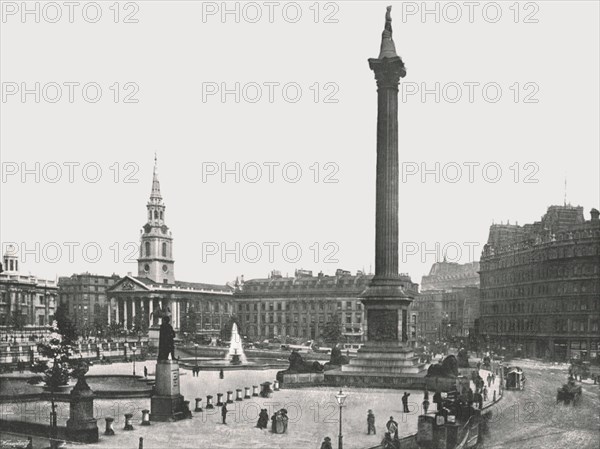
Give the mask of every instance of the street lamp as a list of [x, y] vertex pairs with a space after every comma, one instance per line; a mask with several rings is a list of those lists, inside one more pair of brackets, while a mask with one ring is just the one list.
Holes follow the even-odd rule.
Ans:
[[198, 345], [199, 347], [198, 343], [194, 343], [195, 351], [195, 365], [198, 366], [198, 355], [197, 353], [198, 349]]
[[342, 423], [342, 408], [347, 397], [347, 395], [343, 393], [341, 389], [340, 388], [340, 392], [336, 395], [335, 396], [340, 408], [339, 430], [338, 445], [338, 449], [343, 449]]
[[138, 348], [134, 345], [132, 345], [131, 348], [133, 355], [132, 359], [133, 361], [133, 373], [134, 377], [136, 375], [135, 366], [135, 353], [137, 349]]

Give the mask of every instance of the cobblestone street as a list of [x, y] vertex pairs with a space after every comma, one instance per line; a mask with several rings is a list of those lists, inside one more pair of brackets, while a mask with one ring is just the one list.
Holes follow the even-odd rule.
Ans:
[[527, 380], [524, 391], [505, 391], [503, 399], [494, 410], [492, 419], [489, 425], [489, 434], [484, 438], [483, 449], [526, 449], [553, 449], [574, 448], [583, 449], [592, 448], [597, 449], [600, 445], [600, 420], [599, 413], [600, 407], [599, 386], [585, 383], [578, 383], [583, 389], [581, 400], [577, 406], [556, 404], [556, 390], [566, 382], [568, 374], [568, 364], [556, 365], [530, 360], [514, 360], [509, 364], [519, 366], [524, 370]]

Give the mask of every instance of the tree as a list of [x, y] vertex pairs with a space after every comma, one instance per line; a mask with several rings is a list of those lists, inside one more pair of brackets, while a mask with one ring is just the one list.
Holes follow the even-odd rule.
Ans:
[[322, 337], [325, 342], [332, 345], [337, 344], [341, 340], [342, 334], [342, 328], [340, 318], [332, 316], [329, 321], [326, 322], [322, 329], [321, 334]]
[[32, 372], [43, 373], [43, 378], [34, 378], [31, 383], [43, 381], [47, 389], [50, 393], [51, 409], [51, 429], [52, 433], [51, 444], [52, 449], [59, 446], [56, 440], [57, 432], [57, 422], [55, 394], [60, 391], [60, 387], [67, 385], [69, 380], [71, 370], [77, 367], [78, 363], [72, 363], [70, 359], [72, 355], [73, 349], [68, 338], [61, 334], [56, 319], [52, 326], [51, 333], [47, 340], [38, 344], [38, 352], [41, 357], [37, 359], [32, 368]]
[[148, 321], [142, 314], [138, 314], [140, 315], [136, 315], [133, 321], [132, 332], [138, 336], [138, 341], [142, 335], [147, 335], [149, 326]]
[[69, 315], [68, 306], [64, 303], [60, 303], [57, 307], [55, 314], [55, 319], [57, 328], [57, 332], [62, 336], [62, 341], [67, 345], [73, 345], [76, 341], [78, 336], [76, 327]]
[[98, 305], [94, 308], [94, 312], [92, 324], [92, 332], [96, 335], [105, 335], [107, 331], [108, 325], [108, 305]]
[[22, 315], [20, 310], [15, 310], [10, 314], [8, 315], [7, 320], [7, 325], [15, 330], [22, 330], [24, 327], [26, 323], [26, 318]]
[[234, 322], [238, 327], [238, 332], [241, 332], [239, 328], [240, 328], [239, 320], [236, 316], [232, 316], [226, 321], [228, 322], [223, 323], [222, 327], [220, 331], [220, 337], [222, 341], [229, 341], [231, 338], [232, 329]]
[[196, 312], [191, 306], [187, 311], [182, 317], [181, 329], [183, 333], [191, 336], [195, 341], [196, 331], [197, 333], [198, 318]]

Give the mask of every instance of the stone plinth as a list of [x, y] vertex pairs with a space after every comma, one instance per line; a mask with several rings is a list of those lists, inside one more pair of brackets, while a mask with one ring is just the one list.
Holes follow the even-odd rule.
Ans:
[[159, 360], [156, 365], [155, 384], [155, 393], [151, 400], [151, 408], [150, 421], [174, 421], [186, 418], [187, 414], [184, 402], [184, 398], [180, 393], [179, 368], [177, 361], [171, 360]]
[[70, 417], [67, 421], [66, 426], [67, 437], [72, 441], [83, 443], [97, 443], [99, 439], [97, 421], [94, 417], [94, 404], [93, 406], [94, 395], [92, 391], [82, 379], [72, 391], [70, 395]]

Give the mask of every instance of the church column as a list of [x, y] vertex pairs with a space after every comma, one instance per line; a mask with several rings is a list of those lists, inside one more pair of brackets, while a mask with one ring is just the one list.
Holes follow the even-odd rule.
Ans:
[[116, 321], [115, 319], [116, 324], [120, 324], [120, 312], [119, 310], [120, 306], [119, 302], [120, 304], [119, 298], [117, 298], [115, 299], [116, 307], [116, 311], [115, 315]]
[[134, 322], [136, 313], [136, 302], [137, 302], [135, 297], [131, 298], [131, 309], [132, 315], [131, 314], [132, 323], [132, 327]]
[[153, 322], [153, 299], [149, 297], [148, 302], [149, 310], [148, 308], [149, 314], [148, 312], [149, 320], [149, 326], [152, 326]]
[[111, 323], [111, 310], [112, 298], [109, 298], [107, 302], [107, 324], [110, 325]]
[[127, 323], [128, 319], [128, 313], [127, 308], [128, 298], [124, 298], [123, 303], [123, 313], [124, 317], [123, 321], [124, 325], [124, 329], [127, 329], [128, 327]]

